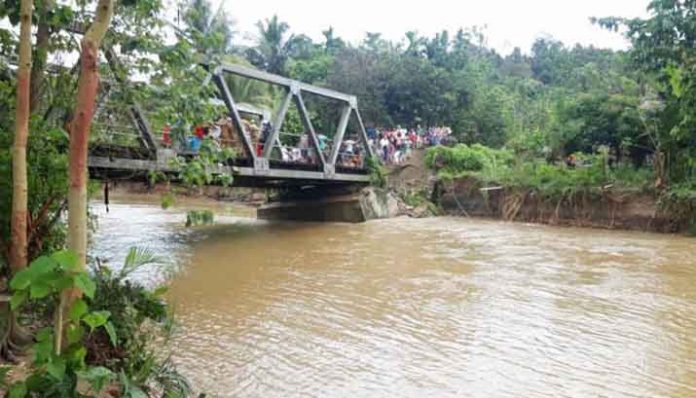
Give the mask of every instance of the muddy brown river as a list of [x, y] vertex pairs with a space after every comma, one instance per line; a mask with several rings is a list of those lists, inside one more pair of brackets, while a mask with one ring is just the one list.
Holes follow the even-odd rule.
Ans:
[[[179, 326], [175, 339], [175, 361], [197, 390], [222, 397], [696, 397], [696, 239], [664, 235], [561, 228], [456, 218], [396, 219], [357, 224], [271, 224], [250, 219], [247, 211], [225, 208], [216, 226], [190, 230], [183, 229], [184, 210], [167, 210], [148, 204], [116, 204], [108, 215], [96, 205], [100, 228], [94, 239], [96, 252], [117, 262], [131, 245], [150, 246], [173, 266], [170, 299], [175, 305]], [[149, 283], [166, 277], [160, 272], [145, 272], [138, 277]]]

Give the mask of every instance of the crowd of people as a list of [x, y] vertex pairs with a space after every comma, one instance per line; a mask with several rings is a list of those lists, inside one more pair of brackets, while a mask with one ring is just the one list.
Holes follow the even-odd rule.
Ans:
[[[279, 140], [275, 143], [279, 148], [282, 161], [288, 163], [311, 164], [318, 164], [318, 158], [317, 151], [308, 133], [299, 134], [299, 140], [295, 146], [282, 144]], [[364, 147], [359, 141], [349, 138], [342, 141], [338, 152], [337, 161], [338, 166], [359, 168], [363, 166], [364, 151]], [[325, 159], [329, 157], [333, 149], [333, 141], [323, 133], [317, 133], [318, 145], [318, 149], [323, 155]], [[263, 140], [260, 145], [265, 145], [265, 140]]]
[[[449, 143], [452, 139], [452, 130], [448, 127], [432, 127], [425, 129], [420, 126], [409, 129], [399, 127], [388, 129], [367, 128], [368, 142], [374, 154], [380, 158], [384, 164], [401, 164], [409, 160], [412, 150]], [[291, 136], [293, 144], [285, 144], [286, 139], [276, 139], [272, 153], [279, 160], [289, 163], [308, 164], [319, 164], [317, 148], [326, 158], [330, 156], [333, 148], [332, 139], [321, 133], [317, 134], [318, 144], [315, 146], [310, 135], [306, 133], [298, 134], [280, 133], [285, 136]], [[188, 151], [197, 152], [204, 138], [211, 138], [221, 146], [238, 148], [242, 154], [244, 151], [242, 143], [234, 132], [235, 128], [229, 118], [224, 118], [210, 125], [195, 128], [193, 134], [188, 137], [185, 145]], [[337, 158], [337, 166], [360, 168], [364, 166], [365, 148], [361, 141], [355, 137], [349, 136], [341, 142]], [[244, 129], [253, 145], [257, 156], [262, 156], [272, 131], [272, 125], [268, 122], [257, 123], [243, 119]], [[166, 126], [162, 139], [165, 146], [171, 146], [170, 128]]]
[[407, 129], [399, 127], [395, 129], [368, 129], [368, 137], [374, 153], [379, 156], [384, 164], [400, 164], [408, 160], [413, 149], [419, 149], [428, 146], [434, 146], [447, 143], [451, 139], [452, 131], [449, 127], [433, 127], [425, 129], [418, 125], [415, 129]]
[[[244, 144], [236, 132], [236, 128], [231, 119], [227, 117], [206, 125], [195, 127], [191, 133], [176, 140], [172, 135], [172, 128], [167, 124], [163, 129], [161, 141], [164, 147], [172, 147], [194, 154], [200, 150], [202, 142], [207, 139], [219, 147], [234, 148], [240, 155], [246, 152]], [[297, 134], [281, 132], [272, 144], [271, 158], [288, 163], [307, 164], [319, 164], [319, 158], [317, 150], [323, 154], [324, 158], [328, 158], [331, 154], [333, 147], [332, 139], [320, 132], [317, 133], [317, 145], [315, 145], [310, 134], [306, 133]], [[337, 166], [360, 168], [364, 166], [365, 147], [358, 138], [348, 134], [341, 144], [337, 156]], [[256, 156], [262, 156], [273, 129], [271, 122], [242, 118], [244, 132], [251, 143]]]

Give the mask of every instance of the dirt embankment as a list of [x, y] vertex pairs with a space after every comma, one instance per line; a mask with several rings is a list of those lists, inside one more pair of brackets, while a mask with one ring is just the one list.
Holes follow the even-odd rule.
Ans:
[[388, 188], [402, 195], [407, 194], [413, 194], [425, 191], [432, 192], [436, 179], [432, 172], [425, 166], [425, 150], [413, 150], [410, 157], [404, 164], [387, 166]]
[[422, 215], [423, 205], [409, 206], [407, 202], [415, 197], [431, 201], [446, 214], [459, 216], [493, 218], [511, 221], [539, 223], [557, 225], [664, 232], [682, 232], [687, 230], [688, 223], [673, 218], [661, 211], [658, 202], [658, 198], [651, 194], [639, 192], [619, 192], [607, 190], [597, 194], [577, 194], [560, 200], [547, 198], [534, 191], [522, 192], [501, 187], [488, 188], [472, 177], [448, 181], [439, 180], [425, 165], [424, 156], [426, 151], [414, 151], [411, 157], [405, 164], [387, 167], [389, 189], [395, 192], [403, 199], [407, 215], [410, 211]]
[[432, 204], [430, 197], [437, 181], [435, 176], [425, 165], [425, 150], [416, 150], [411, 152], [410, 158], [405, 163], [398, 165], [390, 165], [386, 167], [387, 179], [387, 188], [398, 198], [399, 214], [417, 218], [428, 217], [439, 213], [437, 207]]
[[664, 232], [672, 233], [685, 231], [687, 227], [686, 223], [674, 219], [659, 210], [658, 199], [652, 194], [637, 192], [617, 192], [609, 190], [594, 194], [582, 193], [560, 199], [546, 198], [534, 191], [521, 192], [500, 187], [487, 188], [474, 178], [465, 178], [452, 181], [438, 181], [434, 195], [446, 213], [456, 215], [497, 218], [509, 221], [531, 222], [555, 225]]

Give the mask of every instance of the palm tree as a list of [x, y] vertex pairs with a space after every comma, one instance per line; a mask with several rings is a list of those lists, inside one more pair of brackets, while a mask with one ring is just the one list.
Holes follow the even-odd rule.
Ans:
[[330, 26], [327, 30], [323, 31], [322, 33], [325, 39], [324, 50], [329, 53], [334, 54], [345, 47], [345, 42], [340, 38], [335, 35], [333, 27]]
[[233, 48], [232, 43], [233, 38], [236, 32], [233, 30], [234, 23], [224, 10], [225, 1], [221, 2], [217, 10], [214, 13], [210, 2], [206, 0], [189, 0], [183, 12], [183, 20], [188, 29], [188, 33], [197, 48], [198, 51], [206, 55], [218, 55], [231, 52]]
[[276, 14], [273, 17], [264, 21], [258, 21], [257, 26], [259, 35], [256, 47], [250, 48], [247, 52], [247, 58], [256, 66], [271, 73], [280, 74], [284, 74], [287, 61], [295, 51], [300, 43], [305, 41], [305, 37], [288, 34], [290, 28], [288, 24], [279, 20]]

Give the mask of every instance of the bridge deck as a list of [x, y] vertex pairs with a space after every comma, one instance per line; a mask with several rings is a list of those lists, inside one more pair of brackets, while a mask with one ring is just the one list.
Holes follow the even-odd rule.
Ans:
[[[219, 174], [230, 174], [235, 178], [232, 185], [250, 187], [276, 187], [306, 185], [365, 185], [370, 183], [370, 177], [366, 171], [357, 169], [340, 169], [333, 173], [327, 173], [316, 170], [298, 168], [294, 165], [277, 163], [264, 170], [260, 170], [249, 166], [220, 166], [211, 172]], [[132, 176], [137, 175], [145, 177], [151, 172], [160, 172], [176, 176], [177, 171], [166, 162], [144, 159], [113, 158], [97, 156], [90, 156], [88, 160], [88, 167], [93, 178], [117, 178], [124, 175]]]

